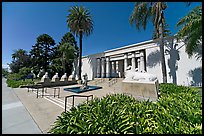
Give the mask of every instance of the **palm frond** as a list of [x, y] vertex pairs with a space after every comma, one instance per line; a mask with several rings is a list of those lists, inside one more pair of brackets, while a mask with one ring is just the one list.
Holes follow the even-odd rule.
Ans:
[[150, 3], [146, 2], [136, 2], [134, 9], [129, 19], [129, 22], [131, 25], [136, 24], [136, 29], [140, 30], [142, 27], [145, 31], [147, 23], [149, 21], [151, 21], [151, 19], [153, 16], [152, 11], [151, 13]]
[[[199, 45], [200, 44], [199, 42], [202, 38], [202, 8], [201, 6], [197, 6], [184, 17], [180, 20], [179, 21], [176, 25], [176, 27], [182, 26], [182, 28], [178, 31], [177, 36], [180, 39], [184, 38], [184, 40], [186, 43], [186, 51], [190, 58], [191, 56], [192, 58], [193, 54], [197, 54]], [[200, 54], [199, 58], [201, 56]]]
[[71, 7], [68, 11], [71, 13], [67, 16], [67, 20], [68, 26], [69, 27], [71, 32], [72, 32], [76, 35], [79, 36], [80, 30], [83, 29], [83, 34], [87, 35], [86, 36], [90, 35], [93, 31], [93, 21], [91, 16], [89, 10], [84, 8], [85, 7], [79, 6], [75, 6]]

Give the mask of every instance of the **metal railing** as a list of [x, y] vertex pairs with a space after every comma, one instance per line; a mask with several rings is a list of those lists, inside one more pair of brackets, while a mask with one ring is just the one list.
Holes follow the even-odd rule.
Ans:
[[[30, 86], [26, 87], [28, 88], [28, 92], [31, 91], [29, 89], [31, 89], [32, 93], [34, 91], [36, 91], [37, 95], [37, 99], [39, 96], [39, 91], [41, 91], [41, 97], [46, 96], [55, 96], [53, 97], [58, 96], [59, 99], [60, 95], [60, 88], [58, 87], [48, 87], [40, 85], [35, 85], [34, 86]], [[48, 88], [51, 89], [53, 89], [53, 94], [44, 94], [48, 92], [47, 91]], [[57, 90], [57, 94], [56, 92]]]
[[72, 107], [74, 107], [74, 97], [87, 97], [87, 102], [88, 104], [88, 99], [90, 96], [92, 101], [93, 99], [93, 95], [68, 95], [70, 96], [66, 96], [65, 99], [65, 113], [66, 111], [67, 103], [67, 99], [72, 97], [73, 101], [72, 99]]

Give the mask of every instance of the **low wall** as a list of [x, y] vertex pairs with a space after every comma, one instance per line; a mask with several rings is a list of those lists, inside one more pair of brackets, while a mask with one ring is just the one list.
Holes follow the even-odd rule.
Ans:
[[63, 86], [77, 84], [77, 82], [75, 81], [59, 81], [57, 82], [51, 81], [49, 82], [39, 82], [36, 84], [41, 84], [46, 87], [50, 87], [59, 86]]
[[[55, 82], [51, 81], [47, 81], [45, 82], [38, 82], [34, 84], [39, 85], [41, 85], [45, 87], [51, 87], [62, 86], [73, 85], [78, 83], [75, 81], [61, 81]], [[20, 88], [25, 88], [29, 86], [27, 85], [24, 85], [20, 86]]]
[[122, 84], [122, 92], [128, 94], [129, 94], [138, 99], [146, 99], [144, 100], [150, 99], [150, 101], [156, 101], [158, 98], [158, 90], [159, 86], [158, 81], [154, 82], [148, 82], [144, 83], [138, 82], [123, 81]]

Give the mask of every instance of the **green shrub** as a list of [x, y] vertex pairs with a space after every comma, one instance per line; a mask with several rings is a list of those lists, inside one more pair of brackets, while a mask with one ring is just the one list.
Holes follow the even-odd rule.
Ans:
[[23, 75], [21, 75], [18, 73], [11, 73], [13, 74], [9, 74], [7, 78], [7, 79], [12, 80], [20, 80], [22, 76]]
[[19, 74], [20, 72], [18, 73], [13, 73], [8, 75], [7, 80], [6, 82], [8, 87], [17, 88], [22, 85], [32, 84], [37, 81], [40, 81], [36, 79], [35, 78], [32, 82], [32, 79], [28, 79], [22, 80], [22, 76], [23, 70], [24, 72], [28, 70], [27, 68], [25, 69], [23, 68], [21, 69], [21, 74]]
[[27, 76], [30, 72], [31, 74], [31, 68], [24, 67], [19, 70], [19, 74], [23, 77]]
[[14, 80], [7, 79], [7, 82], [6, 80], [8, 87], [17, 88], [21, 86], [22, 85], [32, 84], [35, 82], [30, 79], [26, 79], [25, 81], [21, 80], [16, 80], [18, 81]]
[[138, 101], [132, 97], [121, 94], [108, 95], [100, 99], [96, 98], [88, 103], [84, 103], [74, 108], [67, 112], [64, 112], [59, 116], [50, 130], [49, 133], [60, 134], [128, 134], [126, 133], [135, 134], [201, 134], [202, 132], [201, 127], [200, 129], [202, 118], [202, 103], [199, 95], [198, 90], [187, 87], [172, 85], [174, 84], [160, 84], [161, 93], [161, 97], [158, 102], [154, 103], [149, 101]]

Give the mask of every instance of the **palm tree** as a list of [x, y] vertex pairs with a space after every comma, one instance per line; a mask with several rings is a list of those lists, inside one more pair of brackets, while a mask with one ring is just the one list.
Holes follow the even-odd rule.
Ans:
[[178, 31], [177, 35], [178, 39], [180, 39], [184, 38], [184, 42], [186, 43], [186, 51], [190, 58], [191, 57], [192, 57], [194, 53], [199, 60], [200, 57], [202, 61], [202, 7], [201, 5], [194, 8], [194, 9], [189, 12], [186, 16], [179, 20], [177, 24], [176, 25], [177, 27], [182, 26], [180, 30]]
[[[63, 72], [68, 74], [70, 72], [66, 71], [66, 66], [71, 65], [72, 65], [73, 62], [76, 57], [78, 57], [78, 48], [77, 43], [74, 36], [73, 36], [71, 32], [69, 32], [64, 35], [59, 43], [59, 50], [61, 55], [62, 53], [61, 63], [62, 61], [63, 67]], [[69, 68], [72, 69], [72, 68], [73, 67]]]
[[164, 44], [163, 40], [164, 34], [164, 28], [165, 22], [164, 11], [167, 7], [167, 6], [166, 2], [136, 2], [134, 9], [129, 19], [129, 21], [131, 25], [136, 24], [136, 29], [140, 30], [142, 27], [145, 31], [148, 20], [149, 21], [153, 21], [152, 22], [154, 26], [155, 34], [156, 38], [161, 38], [161, 43], [159, 47], [160, 47], [161, 57], [162, 70], [163, 78], [163, 83], [167, 83], [167, 76], [165, 60], [164, 55]]
[[71, 13], [67, 16], [67, 22], [71, 32], [73, 32], [77, 37], [79, 36], [80, 45], [79, 50], [79, 80], [81, 80], [81, 70], [82, 62], [81, 64], [82, 54], [82, 39], [83, 35], [89, 36], [92, 33], [93, 29], [93, 21], [91, 16], [89, 10], [88, 10], [81, 6], [80, 7], [76, 6], [74, 6], [67, 10]]
[[14, 53], [12, 55], [12, 59], [15, 59], [13, 60], [18, 59], [19, 59], [23, 56], [27, 54], [27, 51], [23, 49], [17, 49], [19, 50], [14, 50]]
[[62, 58], [61, 61], [63, 65], [63, 72], [66, 73], [65, 69], [66, 70], [65, 66], [67, 62], [68, 64], [68, 61], [73, 60], [74, 60], [75, 56], [76, 58], [76, 52], [75, 54], [76, 50], [76, 49], [68, 43], [64, 43], [59, 46], [59, 50], [62, 54]]
[[13, 60], [12, 61], [9, 65], [13, 73], [18, 73], [21, 68], [26, 67], [30, 67], [31, 61], [31, 59], [29, 55], [28, 55], [26, 50], [22, 49], [17, 49], [19, 50], [14, 50], [14, 52], [11, 56]]

